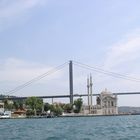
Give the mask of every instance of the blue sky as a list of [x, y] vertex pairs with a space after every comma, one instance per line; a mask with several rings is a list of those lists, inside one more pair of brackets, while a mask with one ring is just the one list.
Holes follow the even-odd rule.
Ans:
[[[139, 65], [140, 55], [140, 11], [139, 9], [140, 1], [136, 0], [119, 0], [115, 1], [111, 0], [106, 1], [102, 0], [44, 0], [0, 0], [0, 65], [1, 63], [0, 72], [0, 92], [4, 93], [29, 80], [41, 74], [58, 65], [70, 60], [74, 60], [92, 66], [138, 78], [140, 79]], [[76, 67], [74, 73], [74, 91], [80, 93], [86, 93], [86, 78], [89, 73], [92, 73], [94, 81], [94, 92], [99, 93], [105, 88], [113, 92], [140, 91], [140, 83], [119, 79], [96, 73], [92, 71], [82, 70]], [[15, 95], [27, 96], [36, 95], [50, 95], [53, 93], [57, 94], [61, 93], [63, 94], [68, 93], [68, 69], [67, 67], [62, 71], [60, 71], [33, 84], [29, 87], [15, 93]], [[140, 96], [135, 96], [123, 97], [119, 98], [119, 105], [125, 105], [140, 106], [139, 100]]]

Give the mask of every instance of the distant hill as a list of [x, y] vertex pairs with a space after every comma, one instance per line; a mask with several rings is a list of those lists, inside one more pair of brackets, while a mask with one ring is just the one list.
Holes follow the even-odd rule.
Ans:
[[6, 97], [8, 96], [2, 94], [1, 93], [0, 98]]
[[6, 98], [11, 97], [15, 97], [17, 96], [12, 96], [0, 94], [0, 98]]
[[124, 106], [120, 106], [122, 107], [118, 107], [118, 112], [121, 113], [126, 113], [139, 114], [140, 112], [140, 107], [136, 107]]

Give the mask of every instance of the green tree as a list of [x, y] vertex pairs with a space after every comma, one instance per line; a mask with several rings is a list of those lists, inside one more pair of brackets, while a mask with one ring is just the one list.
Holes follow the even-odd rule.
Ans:
[[44, 106], [44, 111], [52, 110], [51, 109], [51, 105], [49, 103], [45, 103]]
[[62, 115], [63, 110], [60, 105], [55, 105], [52, 109], [54, 110], [52, 110], [55, 116], [59, 116]]
[[13, 105], [14, 109], [17, 109], [15, 110], [20, 109], [22, 110], [24, 107], [24, 105], [25, 101], [23, 100], [17, 100], [13, 102]]
[[6, 99], [4, 101], [4, 106], [5, 110], [9, 110], [13, 109], [13, 105], [10, 100]]
[[81, 110], [83, 103], [83, 102], [82, 98], [78, 98], [78, 99], [74, 101], [74, 107], [75, 105], [74, 111], [75, 113], [79, 113]]
[[52, 113], [56, 116], [62, 115], [62, 113], [63, 111], [69, 113], [71, 113], [73, 108], [72, 109], [72, 105], [70, 104], [61, 104], [63, 103], [59, 104], [61, 103], [57, 104], [53, 104], [45, 103], [44, 106], [44, 111], [46, 111], [50, 110], [51, 112]]
[[69, 113], [71, 113], [73, 109], [73, 106], [70, 104], [65, 104], [63, 108], [64, 110], [64, 112]]
[[30, 107], [31, 110], [32, 108], [32, 112], [33, 110], [35, 117], [37, 113], [36, 113], [39, 109], [39, 111], [42, 110], [43, 104], [43, 100], [39, 98], [35, 97], [30, 97], [26, 99], [26, 105]]
[[16, 110], [19, 109], [19, 105], [17, 101], [14, 101], [13, 105]]
[[63, 110], [61, 106], [62, 105], [56, 104], [51, 104], [50, 107], [50, 111], [55, 115], [53, 116], [58, 116], [62, 115]]

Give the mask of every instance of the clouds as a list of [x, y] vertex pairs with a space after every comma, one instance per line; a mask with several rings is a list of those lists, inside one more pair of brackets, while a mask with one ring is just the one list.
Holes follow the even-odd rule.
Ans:
[[[50, 70], [54, 68], [50, 66], [47, 66], [36, 63], [32, 62], [26, 62], [26, 61], [14, 58], [9, 58], [7, 59], [2, 61], [2, 59], [0, 62], [1, 66], [0, 73], [0, 77], [1, 77], [0, 81], [11, 81], [9, 82], [20, 81], [18, 82], [22, 81], [25, 82], [29, 80], [33, 79], [33, 78], [45, 73]], [[52, 74], [51, 79], [60, 77], [62, 73], [60, 72], [56, 72], [58, 73], [53, 75]]]
[[[104, 65], [103, 69], [118, 73], [129, 76], [130, 77], [134, 77], [138, 79], [140, 79], [140, 70], [139, 72], [140, 67], [139, 63], [140, 57], [140, 30], [138, 29], [137, 29], [124, 36], [123, 34], [123, 38], [117, 42], [116, 42], [113, 44], [108, 48], [106, 46], [106, 53], [104, 57]], [[97, 80], [98, 78], [97, 83], [98, 88], [105, 87], [103, 88], [107, 87], [111, 92], [131, 92], [140, 91], [140, 87], [139, 85], [140, 83], [119, 78], [114, 78], [110, 76], [106, 76], [104, 75], [100, 77], [98, 74], [96, 78]], [[138, 100], [139, 96], [140, 95], [132, 95], [130, 96], [119, 96], [118, 104], [119, 106], [124, 105], [136, 106], [140, 106], [140, 104]]]
[[[26, 61], [15, 58], [8, 58], [8, 59], [0, 61], [1, 68], [0, 71], [0, 92], [3, 92], [3, 94], [7, 94], [21, 96], [30, 96], [41, 95], [42, 92], [42, 95], [51, 95], [51, 93], [66, 93], [62, 91], [64, 91], [68, 90], [68, 82], [65, 75], [65, 71], [66, 71], [64, 68], [58, 71], [53, 67], [55, 66], [45, 66], [45, 65], [32, 62], [26, 62]], [[26, 87], [19, 91], [14, 93], [10, 93], [9, 91], [14, 89], [19, 86], [43, 74], [45, 73], [48, 72], [48, 75], [47, 75], [43, 78], [39, 80], [34, 81], [31, 85]]]
[[14, 0], [9, 2], [9, 0], [2, 0], [0, 3], [1, 6], [0, 11], [0, 18], [12, 18], [21, 14], [28, 11], [29, 10], [33, 9], [35, 7], [43, 4], [44, 0], [18, 0], [20, 1]]
[[[71, 1], [67, 2], [62, 1], [36, 0], [0, 0], [0, 49], [1, 58], [6, 60], [0, 60], [0, 91], [4, 87], [8, 90], [12, 89], [51, 69], [53, 67], [44, 64], [49, 63], [57, 65], [72, 58], [77, 61], [88, 64], [95, 67], [98, 66], [103, 69], [134, 77], [139, 77], [140, 43], [140, 33], [139, 28], [140, 23], [139, 16], [139, 7], [135, 2], [126, 5], [126, 2], [108, 3], [101, 5], [100, 2], [89, 2]], [[95, 92], [100, 91], [106, 87], [113, 92], [131, 90], [140, 90], [139, 83], [133, 83], [129, 81], [118, 79], [91, 71], [83, 70], [75, 68], [74, 71], [74, 91], [81, 93], [86, 92], [86, 78], [88, 73], [92, 73], [94, 79]], [[62, 71], [38, 81], [35, 85], [24, 92], [25, 90], [21, 93], [33, 94], [38, 93], [37, 91], [44, 92], [49, 92], [58, 93], [56, 92], [65, 93], [68, 89], [68, 69], [64, 69], [67, 71]], [[110, 9], [110, 3], [114, 7]], [[131, 18], [135, 14], [135, 19]], [[48, 78], [50, 78], [49, 83]]]
[[[117, 42], [113, 43], [110, 47], [105, 47], [106, 51], [102, 57], [104, 59], [103, 63], [103, 67], [100, 68], [106, 70], [113, 72], [125, 75], [130, 77], [134, 77], [135, 78], [140, 79], [140, 73], [139, 71], [140, 67], [139, 63], [140, 57], [139, 53], [140, 51], [140, 33], [138, 28], [137, 30], [136, 30], [132, 32], [127, 35], [125, 35], [122, 39]], [[114, 77], [102, 74], [97, 74], [92, 72], [92, 73], [95, 83], [96, 90], [97, 90], [100, 92], [102, 89], [107, 88], [111, 91], [114, 92], [126, 92], [140, 91], [140, 89], [139, 82], [136, 82], [132, 80], [130, 81], [125, 79], [119, 78]], [[93, 66], [97, 67], [94, 65], [93, 65]]]
[[30, 14], [28, 13], [33, 10], [33, 9], [46, 4], [46, 1], [44, 0], [11, 0], [13, 1], [5, 0], [1, 0], [0, 3], [0, 30], [2, 30], [13, 25], [14, 24], [16, 24], [22, 22], [27, 19], [28, 19], [28, 18]]
[[114, 69], [126, 64], [127, 63], [129, 63], [131, 65], [130, 63], [137, 63], [136, 61], [139, 57], [140, 59], [139, 51], [140, 53], [140, 35], [138, 35], [137, 33], [134, 35], [135, 34], [129, 35], [125, 37], [120, 41], [117, 43], [116, 43], [113, 45], [108, 49], [107, 48], [107, 53], [106, 58], [104, 63], [105, 67], [105, 68], [110, 69]]

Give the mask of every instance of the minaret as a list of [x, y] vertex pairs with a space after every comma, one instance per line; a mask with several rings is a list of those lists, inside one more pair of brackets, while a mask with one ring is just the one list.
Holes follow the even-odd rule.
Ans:
[[87, 79], [87, 88], [88, 100], [88, 106], [90, 106], [90, 101], [89, 88], [90, 88], [89, 77]]
[[91, 115], [93, 112], [93, 108], [92, 95], [92, 88], [93, 84], [92, 81], [92, 77], [90, 73], [90, 100], [91, 98], [90, 105], [90, 111]]
[[91, 107], [92, 105], [92, 88], [93, 84], [92, 81], [92, 77], [90, 73], [90, 90], [91, 102]]

